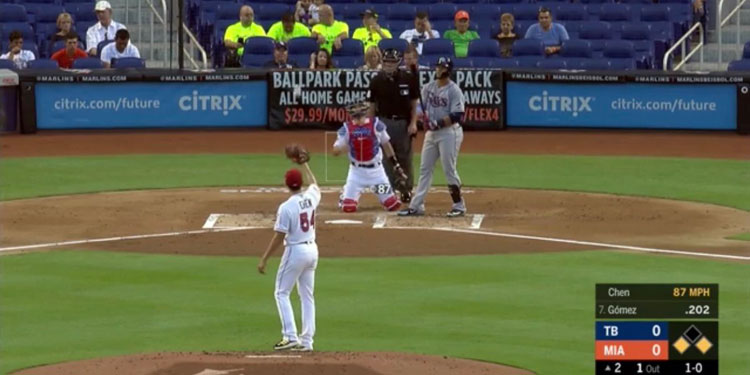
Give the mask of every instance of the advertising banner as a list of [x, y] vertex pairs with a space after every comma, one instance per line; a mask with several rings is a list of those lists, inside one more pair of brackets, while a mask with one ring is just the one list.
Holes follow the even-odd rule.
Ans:
[[95, 83], [37, 83], [35, 91], [36, 96], [37, 126], [40, 129], [93, 128], [188, 127], [265, 127], [267, 123], [266, 108], [266, 81], [246, 81], [242, 82], [212, 82], [190, 83], [124, 82], [115, 84]]
[[507, 126], [588, 127], [687, 129], [733, 130], [737, 125], [737, 97], [735, 84], [679, 84], [675, 85], [630, 83], [580, 83], [532, 82], [512, 81], [507, 83]]
[[[367, 100], [370, 82], [377, 72], [373, 71], [340, 70], [334, 71], [301, 71], [280, 71], [269, 73], [268, 80], [269, 125], [272, 129], [293, 128], [318, 128], [335, 129], [348, 119], [345, 107], [348, 103]], [[485, 129], [500, 129], [502, 122], [502, 72], [493, 70], [459, 70], [454, 72], [453, 79], [461, 88], [466, 99], [466, 110], [462, 125], [468, 128]], [[420, 71], [420, 87], [432, 81], [434, 77], [434, 71]]]

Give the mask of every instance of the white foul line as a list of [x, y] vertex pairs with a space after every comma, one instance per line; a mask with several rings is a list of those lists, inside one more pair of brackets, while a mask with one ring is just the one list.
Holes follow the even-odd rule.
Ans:
[[300, 355], [246, 355], [245, 358], [258, 359], [276, 359], [280, 358], [284, 359], [291, 358], [302, 358], [302, 356]]
[[390, 226], [384, 229], [430, 230], [485, 235], [490, 236], [512, 238], [552, 242], [580, 245], [628, 250], [646, 252], [687, 255], [718, 258], [750, 261], [750, 256], [744, 256], [695, 252], [644, 247], [585, 241], [547, 237], [524, 235], [464, 229], [444, 227], [417, 227], [395, 226]]
[[0, 252], [1, 252], [36, 249], [41, 248], [56, 247], [92, 243], [108, 242], [124, 240], [129, 240], [155, 238], [177, 236], [183, 235], [198, 234], [218, 232], [227, 232], [256, 229], [262, 229], [262, 227], [233, 227], [231, 228], [207, 229], [162, 233], [155, 234], [137, 235], [113, 237], [93, 239], [56, 242], [28, 245], [5, 247], [0, 248]]

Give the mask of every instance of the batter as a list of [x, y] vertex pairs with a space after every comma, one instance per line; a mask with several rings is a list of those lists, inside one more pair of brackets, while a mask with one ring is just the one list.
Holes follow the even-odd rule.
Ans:
[[[406, 181], [407, 177], [396, 159], [385, 124], [376, 117], [368, 117], [369, 102], [359, 102], [347, 107], [352, 120], [343, 124], [339, 130], [337, 139], [333, 146], [333, 154], [338, 155], [348, 150], [350, 165], [347, 179], [338, 205], [343, 212], [350, 213], [356, 212], [362, 190], [369, 187], [375, 193], [384, 209], [388, 211], [396, 211], [400, 208], [401, 203], [394, 193], [391, 185], [383, 167], [382, 156], [384, 152], [392, 163], [394, 175], [402, 181]], [[380, 152], [381, 146], [384, 151]]]
[[466, 207], [461, 192], [461, 181], [457, 171], [457, 159], [463, 138], [463, 131], [459, 122], [463, 117], [465, 105], [464, 95], [459, 87], [450, 77], [453, 67], [451, 59], [447, 57], [441, 57], [438, 61], [436, 68], [436, 79], [425, 86], [421, 93], [425, 108], [423, 112], [422, 122], [426, 132], [421, 155], [420, 176], [417, 189], [408, 209], [399, 212], [398, 216], [416, 216], [423, 215], [425, 211], [425, 198], [431, 185], [435, 165], [439, 157], [443, 168], [452, 200], [452, 209], [445, 215], [450, 218], [464, 216], [466, 212]]
[[[268, 257], [280, 246], [283, 238], [285, 245], [285, 249], [281, 259], [276, 278], [275, 297], [282, 328], [282, 339], [274, 346], [274, 350], [313, 351], [313, 337], [315, 333], [315, 307], [314, 294], [315, 272], [318, 261], [318, 250], [315, 240], [315, 213], [321, 199], [321, 192], [307, 162], [301, 164], [309, 185], [307, 189], [302, 190], [303, 179], [300, 170], [290, 169], [285, 176], [285, 183], [292, 195], [278, 208], [273, 237], [257, 266], [259, 273], [264, 274]], [[294, 314], [289, 295], [296, 283], [301, 302], [303, 332], [298, 336]]]

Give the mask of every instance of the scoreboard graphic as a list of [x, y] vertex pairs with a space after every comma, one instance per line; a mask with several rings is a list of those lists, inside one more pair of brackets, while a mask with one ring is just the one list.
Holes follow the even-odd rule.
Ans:
[[718, 311], [718, 284], [596, 284], [595, 362], [596, 375], [634, 375], [647, 374], [670, 375], [718, 375], [719, 346]]

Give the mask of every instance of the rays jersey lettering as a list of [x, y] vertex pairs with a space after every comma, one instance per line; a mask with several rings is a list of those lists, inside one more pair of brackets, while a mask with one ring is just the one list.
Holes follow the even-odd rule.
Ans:
[[427, 115], [432, 119], [438, 119], [446, 117], [455, 112], [464, 112], [465, 108], [465, 99], [461, 90], [455, 82], [451, 81], [446, 85], [441, 88], [435, 80], [424, 86], [422, 93], [423, 98], [426, 98]]
[[287, 246], [298, 244], [310, 241], [315, 241], [315, 211], [319, 204], [321, 199], [321, 195], [320, 188], [315, 184], [311, 184], [303, 191], [288, 198], [288, 200], [279, 206], [274, 227], [274, 231], [286, 233], [285, 242]]
[[364, 124], [358, 125], [348, 122], [344, 123], [342, 127], [338, 130], [338, 137], [335, 146], [338, 147], [348, 146], [349, 150], [348, 154], [351, 161], [366, 164], [382, 161], [382, 152], [379, 151], [382, 144], [389, 141], [390, 139], [386, 131], [386, 126], [383, 122], [376, 118], [368, 118]]

